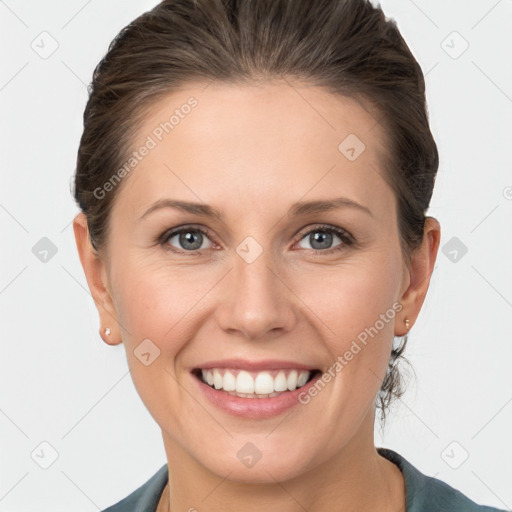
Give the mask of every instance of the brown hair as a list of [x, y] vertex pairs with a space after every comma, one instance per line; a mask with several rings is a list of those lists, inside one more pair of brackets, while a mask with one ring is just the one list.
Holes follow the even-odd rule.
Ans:
[[[92, 246], [99, 252], [105, 248], [108, 237], [109, 214], [122, 183], [100, 199], [94, 191], [105, 184], [126, 159], [138, 129], [149, 109], [159, 98], [193, 81], [221, 81], [238, 83], [287, 77], [323, 87], [330, 92], [356, 99], [364, 106], [376, 109], [388, 141], [387, 161], [383, 163], [385, 177], [396, 194], [398, 224], [404, 259], [409, 263], [412, 251], [422, 243], [426, 209], [430, 202], [439, 161], [437, 147], [430, 130], [425, 95], [425, 83], [421, 69], [401, 35], [393, 19], [386, 19], [381, 7], [363, 0], [165, 0], [121, 30], [110, 45], [107, 53], [95, 69], [84, 114], [84, 128], [79, 147], [73, 195], [87, 218]], [[407, 335], [392, 350], [387, 373], [377, 398], [383, 421], [392, 399], [404, 393], [397, 362], [403, 357]]]

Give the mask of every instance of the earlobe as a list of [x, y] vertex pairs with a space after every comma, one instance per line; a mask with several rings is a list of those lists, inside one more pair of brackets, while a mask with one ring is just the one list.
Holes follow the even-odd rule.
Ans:
[[[107, 285], [107, 278], [105, 269], [105, 265], [101, 258], [90, 242], [88, 225], [86, 216], [81, 212], [74, 218], [73, 227], [76, 245], [91, 295], [98, 311], [100, 319], [100, 335], [105, 343], [112, 345], [116, 345], [122, 342], [117, 315], [113, 303], [112, 297]], [[107, 327], [109, 334], [105, 331]]]
[[[111, 345], [117, 345], [121, 343], [122, 343], [122, 338], [121, 340], [120, 335], [115, 338], [114, 338], [112, 330], [110, 327], [102, 327], [100, 324], [99, 332], [100, 336], [106, 344]], [[118, 332], [118, 330], [115, 331]]]
[[404, 316], [400, 316], [402, 317], [398, 317], [397, 322], [395, 325], [395, 327], [398, 323], [399, 327], [400, 328], [395, 328], [394, 336], [398, 337], [402, 337], [406, 335], [408, 333], [412, 326], [411, 320], [408, 317]]
[[441, 230], [439, 222], [434, 217], [427, 217], [425, 221], [423, 240], [422, 244], [413, 252], [410, 266], [407, 272], [409, 275], [409, 285], [400, 300], [403, 307], [398, 324], [405, 325], [405, 330], [402, 328], [397, 329], [394, 336], [403, 336], [408, 333], [409, 328], [405, 323], [405, 319], [409, 320], [409, 325], [413, 325], [418, 316], [426, 296], [430, 283], [430, 279], [433, 272], [439, 246]]

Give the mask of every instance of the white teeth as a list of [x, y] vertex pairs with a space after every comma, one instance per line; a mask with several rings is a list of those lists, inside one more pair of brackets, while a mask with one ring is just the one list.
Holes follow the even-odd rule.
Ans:
[[311, 372], [302, 370], [280, 371], [276, 372], [266, 371], [249, 373], [243, 370], [226, 370], [214, 368], [216, 369], [201, 370], [203, 381], [218, 390], [221, 389], [228, 392], [233, 395], [240, 396], [246, 398], [264, 398], [277, 396], [283, 392], [296, 390], [294, 389], [304, 386], [310, 377]]
[[274, 390], [274, 380], [270, 374], [266, 372], [258, 373], [258, 374], [255, 380], [254, 387], [254, 392], [260, 395], [271, 394]]
[[288, 376], [287, 380], [287, 384], [288, 390], [292, 391], [296, 389], [297, 387], [297, 375], [298, 377], [297, 371], [293, 370]]
[[217, 389], [221, 389], [223, 386], [223, 378], [219, 370], [215, 369], [213, 372], [213, 383], [215, 388]]
[[254, 380], [252, 376], [248, 372], [244, 371], [240, 371], [237, 376], [236, 381], [236, 391], [239, 393], [250, 393], [250, 394], [254, 393]]
[[236, 388], [236, 380], [234, 376], [231, 372], [227, 371], [224, 375], [223, 380], [223, 386], [222, 386], [225, 391], [234, 391]]
[[309, 377], [309, 375], [305, 372], [300, 372], [297, 381], [297, 387], [302, 387], [307, 381]]
[[287, 391], [288, 387], [287, 386], [287, 379], [284, 372], [280, 371], [282, 372], [279, 372], [275, 379], [274, 388], [276, 392], [278, 392]]
[[213, 371], [204, 370], [202, 370], [202, 376], [204, 381], [206, 381], [211, 387], [214, 383]]

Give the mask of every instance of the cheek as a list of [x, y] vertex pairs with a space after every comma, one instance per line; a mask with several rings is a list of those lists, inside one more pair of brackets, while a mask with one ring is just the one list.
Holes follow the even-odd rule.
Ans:
[[[340, 393], [349, 393], [353, 396], [367, 396], [369, 401], [378, 390], [385, 375], [392, 346], [396, 317], [401, 308], [398, 298], [400, 258], [390, 256], [389, 250], [378, 253], [367, 254], [330, 270], [302, 280], [302, 286], [297, 285], [297, 294], [313, 313], [307, 313], [316, 326], [332, 358], [332, 373], [336, 375], [335, 386], [340, 386]], [[353, 404], [364, 404], [364, 400], [358, 399]], [[352, 399], [347, 399], [344, 403], [348, 405]], [[354, 389], [358, 390], [357, 394], [352, 393]]]
[[[389, 309], [398, 304], [401, 266], [398, 260], [383, 251], [379, 253], [364, 254], [325, 270], [302, 274], [299, 279], [294, 278], [294, 290], [304, 303], [314, 312], [324, 325], [326, 331], [336, 338], [345, 339], [356, 335], [364, 329], [374, 325]], [[382, 330], [387, 331], [390, 323]]]
[[122, 337], [133, 380], [144, 402], [156, 401], [154, 405], [158, 408], [156, 389], [161, 390], [167, 389], [169, 393], [173, 394], [178, 386], [174, 385], [181, 376], [179, 370], [181, 354], [195, 335], [203, 319], [205, 298], [219, 280], [219, 275], [211, 270], [185, 270], [159, 262], [149, 264], [138, 262], [135, 257], [131, 263], [126, 265], [116, 276], [116, 309], [123, 331]]
[[183, 400], [177, 380], [175, 368], [180, 352], [189, 340], [190, 336], [187, 332], [187, 315], [201, 294], [201, 290], [187, 285], [177, 272], [168, 268], [137, 265], [126, 265], [122, 274], [117, 273], [116, 304], [117, 313], [123, 330], [122, 338], [132, 379], [137, 391], [153, 418], [161, 425], [174, 416], [173, 422], [177, 425], [180, 420], [179, 405]]
[[122, 275], [118, 274], [118, 313], [127, 332], [123, 340], [131, 345], [143, 338], [154, 339], [155, 343], [159, 345], [160, 340], [178, 338], [177, 334], [180, 330], [180, 324], [187, 314], [196, 306], [212, 278], [208, 277], [204, 280], [193, 278], [195, 282], [191, 283], [191, 274], [182, 272], [179, 268], [174, 268], [164, 265], [140, 265], [135, 264], [126, 266]]

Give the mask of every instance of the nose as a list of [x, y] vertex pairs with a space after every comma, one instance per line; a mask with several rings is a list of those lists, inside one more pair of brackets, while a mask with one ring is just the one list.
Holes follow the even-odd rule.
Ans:
[[249, 263], [235, 253], [233, 267], [223, 281], [223, 291], [220, 304], [217, 310], [217, 320], [220, 327], [229, 334], [239, 333], [249, 340], [260, 340], [274, 338], [292, 330], [295, 324], [297, 317], [293, 292], [286, 281], [286, 276], [282, 276], [275, 270], [270, 257], [270, 251], [264, 251], [257, 259]]

